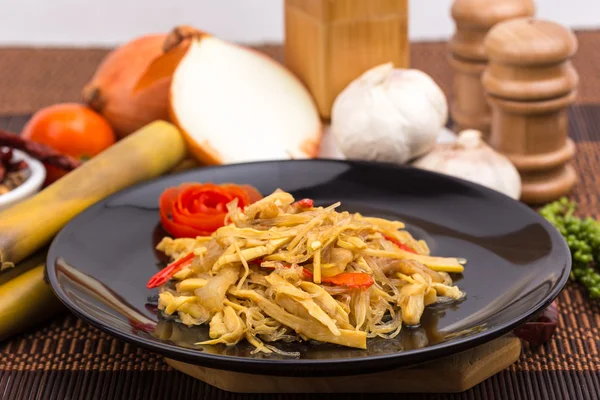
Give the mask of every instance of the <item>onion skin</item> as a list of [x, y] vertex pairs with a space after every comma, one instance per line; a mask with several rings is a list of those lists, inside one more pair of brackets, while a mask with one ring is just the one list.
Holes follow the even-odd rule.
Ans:
[[153, 60], [162, 54], [167, 34], [155, 34], [138, 38], [122, 46], [108, 54], [99, 66], [91, 80], [84, 88], [82, 94], [84, 102], [90, 107], [104, 116], [114, 129], [119, 138], [123, 138], [151, 122], [158, 120], [169, 120], [168, 103], [168, 96], [171, 79], [167, 77], [157, 81], [150, 86], [139, 91], [134, 91], [135, 84]]

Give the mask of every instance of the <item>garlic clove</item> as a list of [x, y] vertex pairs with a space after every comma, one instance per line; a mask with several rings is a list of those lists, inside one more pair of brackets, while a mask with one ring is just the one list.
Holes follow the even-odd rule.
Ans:
[[507, 157], [495, 151], [482, 140], [481, 132], [474, 130], [465, 130], [460, 133], [455, 143], [438, 144], [434, 150], [412, 163], [416, 167], [433, 171], [453, 176], [473, 182], [500, 192], [515, 199], [519, 199], [521, 192], [521, 179], [519, 173]]
[[369, 87], [384, 84], [387, 80], [390, 75], [393, 74], [394, 68], [393, 63], [390, 62], [373, 68], [369, 70], [362, 75], [358, 81], [360, 84]]
[[473, 149], [478, 148], [484, 145], [482, 138], [482, 132], [474, 129], [468, 129], [460, 132], [460, 133], [456, 141], [457, 148], [466, 149]]
[[[325, 128], [324, 131], [319, 154], [318, 158], [340, 159], [344, 159], [346, 158], [340, 149], [336, 142], [329, 128]], [[457, 135], [446, 127], [443, 127], [438, 135], [437, 139], [437, 143], [455, 143], [457, 139]]]

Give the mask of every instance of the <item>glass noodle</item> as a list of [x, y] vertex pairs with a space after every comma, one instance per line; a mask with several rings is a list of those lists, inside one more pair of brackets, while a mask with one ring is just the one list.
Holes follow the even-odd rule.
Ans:
[[401, 222], [336, 211], [340, 203], [325, 207], [315, 207], [305, 202], [295, 202], [291, 194], [279, 190], [241, 210], [234, 201], [228, 205], [227, 224], [208, 237], [176, 239], [165, 237], [157, 247], [175, 261], [187, 256], [192, 260], [174, 275], [171, 282], [160, 287], [159, 308], [164, 314], [177, 316], [180, 322], [189, 326], [209, 324], [210, 340], [200, 343], [233, 345], [245, 339], [263, 353], [281, 352], [271, 343], [279, 341], [313, 340], [364, 349], [368, 337], [394, 338], [405, 325], [418, 325], [426, 305], [458, 300], [465, 296], [453, 283], [450, 273], [462, 273], [464, 260], [455, 258], [432, 257], [425, 241], [414, 239]]

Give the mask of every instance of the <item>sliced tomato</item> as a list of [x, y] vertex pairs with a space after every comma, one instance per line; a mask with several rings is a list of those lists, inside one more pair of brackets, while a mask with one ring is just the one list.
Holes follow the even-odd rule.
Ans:
[[227, 204], [236, 199], [239, 207], [243, 208], [263, 197], [258, 191], [249, 185], [242, 185], [228, 184], [218, 185], [210, 183], [185, 183], [176, 188], [169, 188], [164, 191], [159, 200], [161, 221], [164, 228], [173, 236], [178, 238], [185, 237], [207, 236], [224, 225], [224, 221], [227, 213]]
[[177, 188], [169, 188], [164, 191], [160, 197], [159, 204], [161, 223], [165, 230], [170, 234], [176, 238], [187, 237], [205, 236], [210, 234], [209, 232], [198, 229], [194, 227], [178, 223], [172, 220], [173, 210], [179, 191]]

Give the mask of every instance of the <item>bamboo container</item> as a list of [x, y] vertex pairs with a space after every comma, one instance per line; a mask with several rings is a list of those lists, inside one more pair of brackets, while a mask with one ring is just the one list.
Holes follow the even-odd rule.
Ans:
[[285, 0], [285, 42], [284, 49], [286, 66], [305, 83], [315, 100], [321, 116], [327, 120], [330, 116], [332, 105], [338, 94], [353, 80], [372, 67], [391, 61], [397, 69], [409, 67], [408, 16], [408, 0]]
[[453, 97], [450, 107], [451, 116], [456, 126], [456, 130], [471, 129], [481, 130], [486, 138], [490, 130], [491, 118], [491, 110], [486, 100], [486, 96], [481, 83], [481, 76], [487, 65], [487, 58], [484, 47], [484, 38], [488, 31], [497, 23], [518, 17], [533, 16], [535, 9], [532, 0], [455, 0], [451, 9], [451, 13], [456, 25], [456, 31], [449, 43], [448, 61], [454, 73], [453, 82]]
[[507, 156], [519, 171], [522, 179], [522, 191], [521, 200], [527, 203], [536, 204], [552, 201], [568, 193], [576, 182], [577, 176], [569, 163], [575, 152], [575, 144], [568, 138], [567, 108], [575, 99], [578, 76], [570, 60], [577, 50], [577, 39], [571, 31], [556, 23], [525, 18], [500, 23], [490, 31], [485, 40], [485, 48], [490, 60], [489, 65], [481, 79], [492, 108], [492, 120], [490, 145]]
[[113, 193], [140, 182], [157, 177], [168, 171], [184, 159], [186, 152], [185, 143], [180, 133], [173, 125], [163, 121], [157, 121], [128, 136], [34, 196], [1, 212], [0, 213], [0, 270], [11, 267], [32, 254], [50, 241], [55, 234], [68, 222], [79, 213], [95, 203]]

